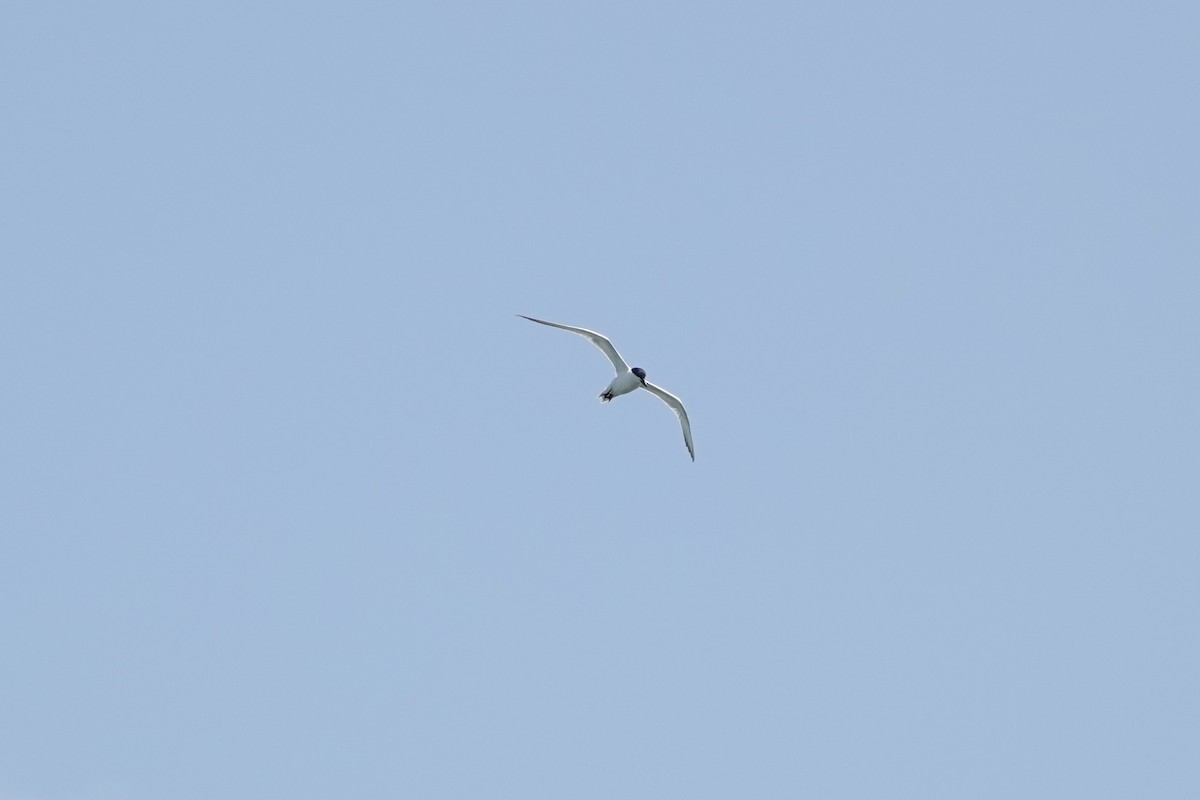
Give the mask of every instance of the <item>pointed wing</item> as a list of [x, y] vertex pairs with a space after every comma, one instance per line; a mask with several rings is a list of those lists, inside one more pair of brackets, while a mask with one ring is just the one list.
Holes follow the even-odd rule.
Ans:
[[518, 314], [518, 316], [537, 323], [565, 330], [579, 335], [587, 339], [601, 350], [612, 363], [618, 375], [629, 371], [629, 367], [612, 344], [610, 340], [601, 334], [590, 330], [555, 323]]
[[693, 461], [695, 460], [693, 443], [689, 420], [685, 409], [681, 400], [665, 390], [648, 382], [644, 382], [644, 388], [658, 397], [675, 413], [681, 424], [685, 443]]

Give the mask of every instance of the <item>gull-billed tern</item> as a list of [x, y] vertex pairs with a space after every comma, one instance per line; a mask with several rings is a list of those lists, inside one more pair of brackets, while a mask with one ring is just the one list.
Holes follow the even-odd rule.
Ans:
[[693, 461], [695, 457], [691, 431], [688, 416], [681, 400], [665, 390], [647, 381], [645, 370], [639, 367], [630, 368], [607, 337], [599, 333], [582, 328], [555, 323], [518, 314], [522, 318], [541, 324], [575, 333], [585, 338], [600, 349], [613, 364], [616, 374], [608, 386], [599, 396], [601, 401], [607, 403], [615, 397], [629, 393], [639, 388], [644, 388], [659, 398], [673, 411], [680, 421], [686, 446]]

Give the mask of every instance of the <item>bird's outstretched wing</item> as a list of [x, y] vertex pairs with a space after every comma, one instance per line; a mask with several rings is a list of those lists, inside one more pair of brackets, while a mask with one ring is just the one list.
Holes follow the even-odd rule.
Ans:
[[673, 411], [680, 421], [686, 446], [693, 461], [695, 460], [693, 443], [689, 420], [685, 409], [681, 400], [665, 390], [648, 382], [643, 382], [644, 388], [658, 397]]
[[565, 330], [579, 335], [587, 339], [601, 350], [612, 363], [618, 375], [629, 371], [629, 367], [608, 338], [601, 334], [590, 330], [551, 322], [518, 314], [518, 316], [537, 323]]

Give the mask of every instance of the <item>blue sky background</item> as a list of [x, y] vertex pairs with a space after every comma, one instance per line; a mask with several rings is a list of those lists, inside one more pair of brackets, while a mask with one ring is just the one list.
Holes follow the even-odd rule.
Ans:
[[[386, 797], [653, 798], [1192, 798], [1200, 796], [1200, 310], [1200, 13], [1194, 3], [522, 3], [502, 4], [8, 4], [0, 14], [0, 514], [0, 799], [33, 800]], [[516, 318], [517, 312], [597, 329], [689, 406], [698, 459], [689, 462], [673, 415], [645, 392], [598, 405], [611, 368], [584, 340]]]

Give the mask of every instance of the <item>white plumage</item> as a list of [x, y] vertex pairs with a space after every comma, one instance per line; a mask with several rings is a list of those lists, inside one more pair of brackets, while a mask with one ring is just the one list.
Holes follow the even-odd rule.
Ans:
[[601, 402], [609, 402], [615, 397], [632, 392], [638, 388], [644, 388], [662, 400], [675, 414], [680, 422], [688, 452], [694, 462], [695, 458], [690, 424], [686, 411], [681, 400], [664, 389], [652, 384], [645, 379], [646, 374], [643, 369], [636, 367], [631, 369], [607, 337], [591, 330], [556, 323], [521, 315], [516, 315], [531, 321], [568, 331], [586, 338], [602, 351], [612, 363], [616, 374], [606, 389], [600, 395]]

